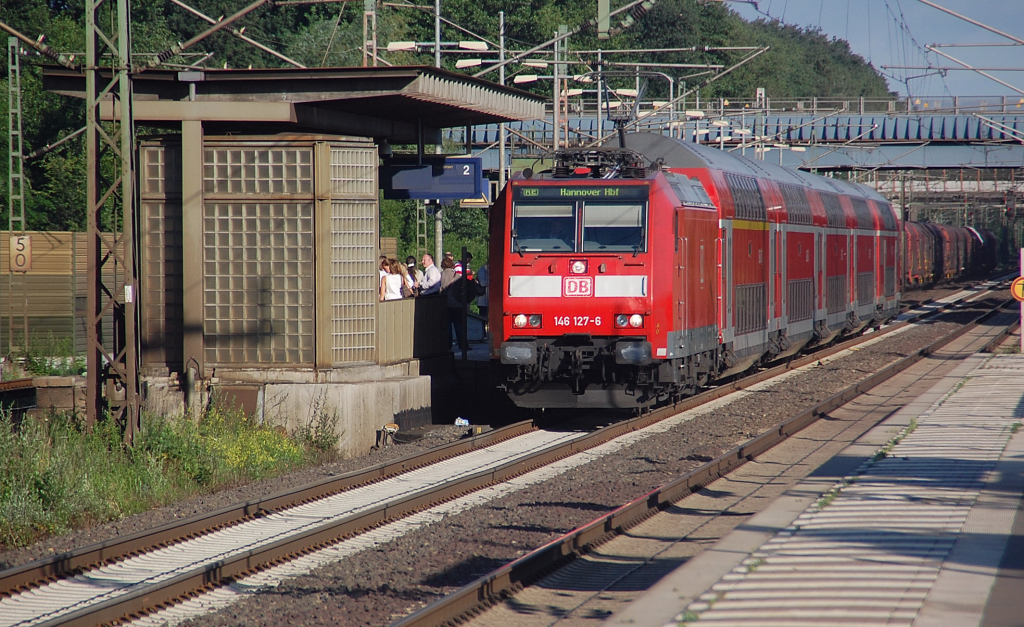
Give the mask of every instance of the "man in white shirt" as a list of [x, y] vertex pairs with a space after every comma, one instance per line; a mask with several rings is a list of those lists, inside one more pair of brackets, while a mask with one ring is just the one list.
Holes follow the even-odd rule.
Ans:
[[429, 254], [423, 254], [421, 262], [424, 267], [424, 277], [420, 284], [420, 294], [425, 295], [436, 294], [440, 292], [441, 275], [440, 271], [434, 263], [433, 257]]

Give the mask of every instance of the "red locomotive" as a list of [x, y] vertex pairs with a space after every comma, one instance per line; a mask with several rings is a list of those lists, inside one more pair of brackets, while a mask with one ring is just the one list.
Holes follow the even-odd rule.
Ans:
[[516, 404], [526, 407], [642, 407], [692, 394], [711, 379], [729, 375], [885, 321], [896, 315], [899, 302], [899, 223], [889, 202], [869, 188], [774, 165], [661, 135], [640, 133], [625, 135], [625, 147], [558, 151], [553, 170], [534, 177], [528, 171], [510, 181], [491, 210], [491, 358], [501, 363], [502, 384]]

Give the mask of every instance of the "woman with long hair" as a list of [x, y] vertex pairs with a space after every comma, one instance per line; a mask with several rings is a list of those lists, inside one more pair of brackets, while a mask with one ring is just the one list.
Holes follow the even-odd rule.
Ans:
[[384, 301], [389, 300], [397, 300], [402, 298], [402, 292], [401, 290], [404, 280], [400, 271], [400, 263], [395, 259], [389, 259], [388, 273], [381, 278], [380, 300]]

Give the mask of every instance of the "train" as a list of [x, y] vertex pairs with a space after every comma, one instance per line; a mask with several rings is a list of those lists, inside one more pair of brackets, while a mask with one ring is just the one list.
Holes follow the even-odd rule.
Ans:
[[946, 225], [933, 223], [904, 222], [904, 250], [903, 261], [905, 289], [911, 289], [992, 269], [998, 264], [999, 242], [996, 235], [991, 230]]
[[908, 248], [900, 255], [900, 223], [889, 201], [868, 187], [750, 159], [732, 153], [654, 133], [621, 134], [618, 146], [556, 150], [553, 168], [537, 174], [528, 169], [512, 177], [493, 203], [490, 218], [490, 356], [500, 386], [518, 407], [640, 409], [692, 395], [708, 383], [881, 324], [897, 316], [903, 284], [924, 284], [961, 273], [988, 258], [991, 234], [937, 225], [906, 224]]

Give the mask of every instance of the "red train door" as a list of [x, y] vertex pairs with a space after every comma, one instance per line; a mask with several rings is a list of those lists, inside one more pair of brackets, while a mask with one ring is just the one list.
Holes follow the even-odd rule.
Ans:
[[689, 274], [687, 263], [688, 256], [687, 251], [688, 238], [685, 236], [684, 211], [677, 211], [675, 215], [676, 220], [675, 265], [677, 273], [677, 282], [679, 286], [681, 297], [677, 300], [676, 315], [676, 328], [680, 330], [689, 329], [688, 319], [689, 299], [690, 292], [687, 279]]

